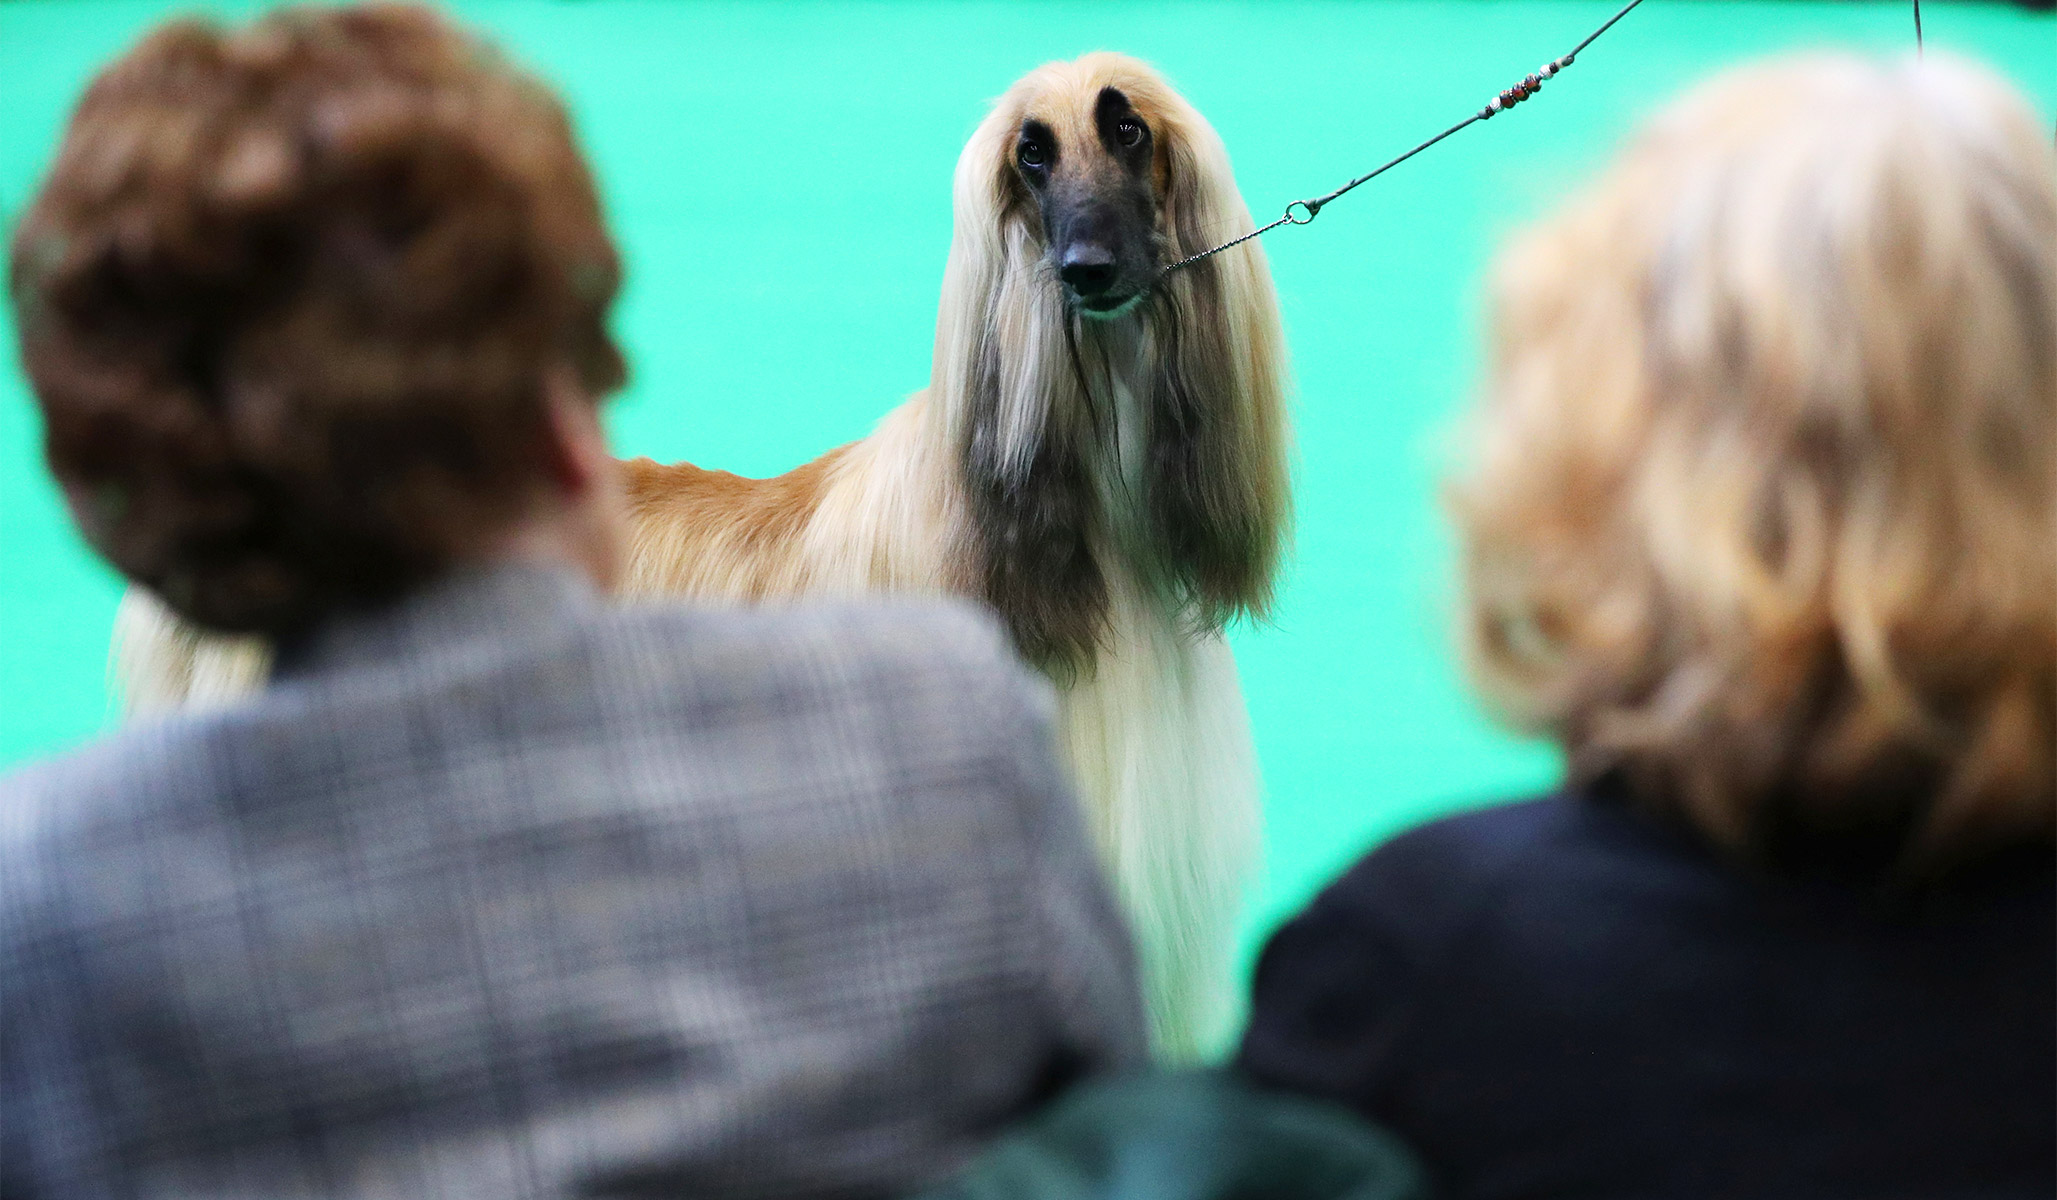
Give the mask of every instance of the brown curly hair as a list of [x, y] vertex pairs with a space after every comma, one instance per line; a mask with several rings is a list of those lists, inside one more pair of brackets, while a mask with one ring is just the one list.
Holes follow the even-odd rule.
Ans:
[[119, 568], [195, 623], [222, 631], [288, 633], [336, 610], [394, 597], [471, 553], [530, 504], [547, 471], [548, 389], [560, 378], [596, 400], [624, 383], [626, 366], [604, 323], [621, 275], [592, 181], [560, 102], [478, 40], [422, 7], [396, 6], [283, 10], [237, 30], [189, 20], [161, 27], [95, 79], [74, 114], [52, 171], [14, 236], [10, 280], [25, 366], [47, 421], [47, 456], [88, 539]]

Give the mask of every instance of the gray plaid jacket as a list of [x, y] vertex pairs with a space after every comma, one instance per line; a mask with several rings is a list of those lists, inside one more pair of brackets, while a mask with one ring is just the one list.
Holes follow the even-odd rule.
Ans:
[[865, 1196], [892, 1194], [930, 1180], [1075, 1076], [1140, 1061], [1144, 1041], [1129, 948], [1048, 745], [1050, 700], [983, 618], [959, 606], [855, 606], [740, 612], [610, 608], [567, 576], [510, 566], [449, 581], [378, 617], [340, 622], [284, 654], [273, 687], [241, 708], [142, 726], [0, 782], [0, 1196], [216, 1197]]

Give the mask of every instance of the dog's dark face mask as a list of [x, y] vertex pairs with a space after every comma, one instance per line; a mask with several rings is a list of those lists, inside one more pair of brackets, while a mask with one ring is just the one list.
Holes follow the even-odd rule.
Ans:
[[1069, 306], [1087, 316], [1109, 318], [1125, 313], [1147, 294], [1159, 272], [1158, 193], [1154, 176], [1155, 137], [1149, 125], [1119, 88], [1105, 87], [1099, 94], [1089, 123], [1070, 123], [1069, 136], [1061, 136], [1052, 123], [1031, 116], [1021, 123], [1013, 166], [1039, 211], [1050, 263]]

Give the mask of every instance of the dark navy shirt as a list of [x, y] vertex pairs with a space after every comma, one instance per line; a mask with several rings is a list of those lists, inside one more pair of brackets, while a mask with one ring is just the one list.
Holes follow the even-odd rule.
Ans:
[[2049, 849], [2015, 852], [1913, 897], [1826, 879], [1764, 876], [1717, 858], [1693, 838], [1618, 805], [1573, 794], [1443, 819], [1396, 839], [1360, 862], [1274, 938], [1261, 959], [1241, 1066], [1262, 1082], [1341, 1101], [1397, 1132], [1423, 1155], [1448, 1194], [1463, 1197], [2050, 1197], [2057, 1194], [2057, 884]]

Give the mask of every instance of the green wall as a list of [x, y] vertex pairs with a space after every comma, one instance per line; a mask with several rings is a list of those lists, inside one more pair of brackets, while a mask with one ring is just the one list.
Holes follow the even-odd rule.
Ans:
[[[1447, 125], [1578, 40], [1614, 8], [1613, 0], [1450, 3], [763, 3], [481, 0], [456, 6], [566, 91], [595, 160], [631, 271], [619, 322], [636, 374], [611, 421], [620, 451], [773, 474], [854, 437], [926, 378], [936, 296], [950, 231], [949, 175], [987, 99], [1036, 62], [1098, 48], [1125, 49], [1160, 65], [1223, 133], [1251, 207], [1262, 215], [1333, 186]], [[1553, 755], [1495, 732], [1467, 699], [1447, 648], [1447, 545], [1432, 499], [1445, 435], [1476, 369], [1476, 280], [1501, 236], [1585, 177], [1651, 106], [1721, 66], [1771, 51], [1828, 46], [1911, 51], [1910, 12], [1902, 5], [1650, 1], [1519, 112], [1468, 131], [1336, 204], [1317, 224], [1268, 237], [1298, 374], [1298, 537], [1275, 625], [1234, 634], [1267, 781], [1267, 872], [1248, 924], [1252, 939], [1369, 843], [1435, 813], [1547, 786]], [[39, 466], [37, 425], [7, 329], [0, 388], [0, 767], [80, 742], [105, 724], [104, 653], [118, 582], [81, 548]], [[159, 17], [193, 3], [9, 0], [0, 4], [0, 215], [23, 206], [88, 73]], [[2057, 20], [2015, 9], [1930, 4], [1927, 44], [1986, 59], [2027, 89], [2046, 118], [2057, 108]]]

